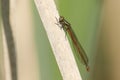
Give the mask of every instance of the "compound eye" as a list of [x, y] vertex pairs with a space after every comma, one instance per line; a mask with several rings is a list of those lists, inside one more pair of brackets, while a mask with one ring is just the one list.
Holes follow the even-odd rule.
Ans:
[[64, 17], [62, 16], [60, 16], [59, 21], [63, 21], [64, 19]]

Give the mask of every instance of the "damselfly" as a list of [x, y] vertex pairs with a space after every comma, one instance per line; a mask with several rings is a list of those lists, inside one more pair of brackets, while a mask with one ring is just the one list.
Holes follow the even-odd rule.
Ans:
[[80, 57], [82, 61], [82, 62], [86, 67], [87, 71], [89, 71], [88, 61], [88, 57], [87, 57], [85, 52], [78, 40], [76, 36], [73, 31], [69, 22], [65, 20], [63, 16], [60, 16], [59, 20], [56, 21], [58, 21], [57, 26], [59, 22], [60, 26], [61, 24], [60, 28], [61, 28], [66, 32], [64, 33], [68, 33], [73, 43], [75, 48], [77, 51], [77, 53], [80, 55], [77, 57]]

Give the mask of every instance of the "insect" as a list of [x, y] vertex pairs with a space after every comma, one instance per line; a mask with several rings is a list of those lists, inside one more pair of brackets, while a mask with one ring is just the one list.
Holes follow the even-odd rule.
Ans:
[[84, 50], [78, 40], [72, 29], [72, 28], [69, 22], [65, 20], [63, 16], [60, 16], [58, 20], [57, 19], [56, 17], [57, 23], [58, 21], [57, 25], [60, 24], [61, 25], [60, 28], [61, 28], [66, 32], [64, 33], [68, 33], [71, 39], [78, 54], [78, 58], [79, 56], [80, 58], [81, 59], [83, 64], [86, 66], [86, 70], [89, 71], [88, 60], [88, 58]]

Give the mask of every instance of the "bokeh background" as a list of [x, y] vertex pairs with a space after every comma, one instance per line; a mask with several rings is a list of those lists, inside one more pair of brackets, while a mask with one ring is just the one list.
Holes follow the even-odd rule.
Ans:
[[[120, 1], [118, 0], [65, 0], [55, 0], [56, 5], [60, 15], [64, 16], [71, 24], [74, 31], [78, 39], [86, 52], [87, 56], [88, 54], [90, 68], [90, 72], [87, 72], [83, 66], [81, 65], [77, 59], [79, 70], [83, 79], [84, 80], [120, 80], [120, 9]], [[9, 3], [13, 6], [11, 6], [12, 10], [10, 14], [11, 18], [11, 22], [16, 42], [18, 54], [18, 72], [19, 80], [62, 80], [62, 76], [61, 75], [57, 64], [50, 45], [48, 38], [42, 23], [36, 7], [34, 1], [35, 0], [14, 0]], [[3, 49], [0, 47], [1, 52], [0, 53], [0, 80], [3, 80], [5, 76], [3, 75], [6, 75], [2, 73], [5, 73], [3, 69], [7, 69], [2, 66], [5, 65], [4, 61], [8, 57], [4, 57], [8, 54], [4, 55], [1, 49]], [[1, 35], [2, 28], [1, 26], [2, 22], [0, 19], [0, 34]], [[0, 36], [0, 46], [2, 43], [2, 37]], [[2, 11], [1, 9], [0, 7], [0, 11]], [[1, 20], [1, 16], [0, 14], [0, 18]], [[7, 80], [11, 80], [9, 79], [7, 78]]]

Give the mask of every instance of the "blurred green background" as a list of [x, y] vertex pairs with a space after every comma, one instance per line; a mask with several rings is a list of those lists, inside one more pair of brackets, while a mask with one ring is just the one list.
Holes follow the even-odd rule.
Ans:
[[[73, 29], [77, 37], [84, 49], [89, 59], [90, 72], [87, 72], [85, 67], [80, 63], [78, 59], [76, 59], [78, 63], [79, 70], [82, 76], [83, 80], [120, 80], [120, 53], [120, 21], [120, 1], [118, 0], [67, 0], [55, 0], [60, 15], [64, 16], [67, 21], [71, 23]], [[34, 1], [35, 0], [10, 0], [11, 2], [10, 15], [12, 24], [16, 24], [12, 26], [15, 31], [14, 35], [18, 34], [20, 35], [15, 36], [18, 48], [19, 53], [18, 58], [21, 60], [18, 62], [19, 68], [18, 72], [19, 71], [22, 73], [18, 75], [20, 79], [21, 80], [34, 79], [34, 78], [38, 79], [37, 77], [37, 73], [36, 69], [41, 69], [39, 71], [40, 80], [62, 80], [62, 76], [61, 75], [54, 56], [47, 36], [36, 7]], [[5, 47], [2, 44], [3, 37], [1, 36], [0, 37], [0, 80], [2, 80], [6, 77], [6, 73], [8, 72], [9, 75], [9, 70], [7, 71], [5, 73], [6, 67], [5, 62], [3, 58], [5, 57], [5, 53], [2, 52]], [[38, 68], [37, 61], [35, 63], [34, 61], [36, 54], [38, 59], [39, 68]], [[1, 16], [1, 2], [0, 5], [0, 23], [2, 23]], [[2, 24], [0, 24], [0, 35], [3, 35], [2, 34]], [[37, 66], [36, 68], [31, 67], [31, 68], [29, 67], [33, 65]], [[35, 52], [32, 52], [31, 47], [34, 50], [35, 47]], [[29, 37], [31, 36], [31, 41], [28, 37]], [[102, 2], [102, 1], [104, 1], [104, 6]], [[35, 72], [35, 75], [31, 74]], [[103, 13], [101, 17], [101, 12]], [[23, 34], [28, 34], [24, 36]], [[34, 30], [34, 35], [32, 35], [33, 33]], [[37, 49], [37, 54], [36, 51], [36, 47]], [[34, 43], [36, 44], [34, 47]], [[6, 6], [5, 4], [4, 7]], [[32, 16], [32, 21], [31, 19]]]
[[[60, 14], [61, 15], [65, 17], [71, 24], [74, 31], [81, 44], [85, 50], [86, 54], [88, 55], [90, 68], [90, 72], [86, 72], [85, 66], [84, 68], [83, 65], [79, 64], [78, 59], [77, 61], [79, 65], [79, 69], [82, 76], [83, 80], [93, 80], [91, 75], [92, 75], [95, 57], [95, 53], [97, 48], [96, 47], [98, 36], [99, 18], [100, 18], [101, 2], [98, 0], [63, 0], [56, 0], [56, 2], [57, 8]], [[31, 2], [32, 6], [33, 16], [34, 25], [35, 27], [35, 37], [38, 53], [39, 56], [38, 56], [40, 64], [40, 74], [41, 80], [62, 80], [61, 73], [60, 75], [59, 69], [56, 62], [49, 42], [44, 28], [41, 21], [37, 10], [34, 2], [33, 1]]]

